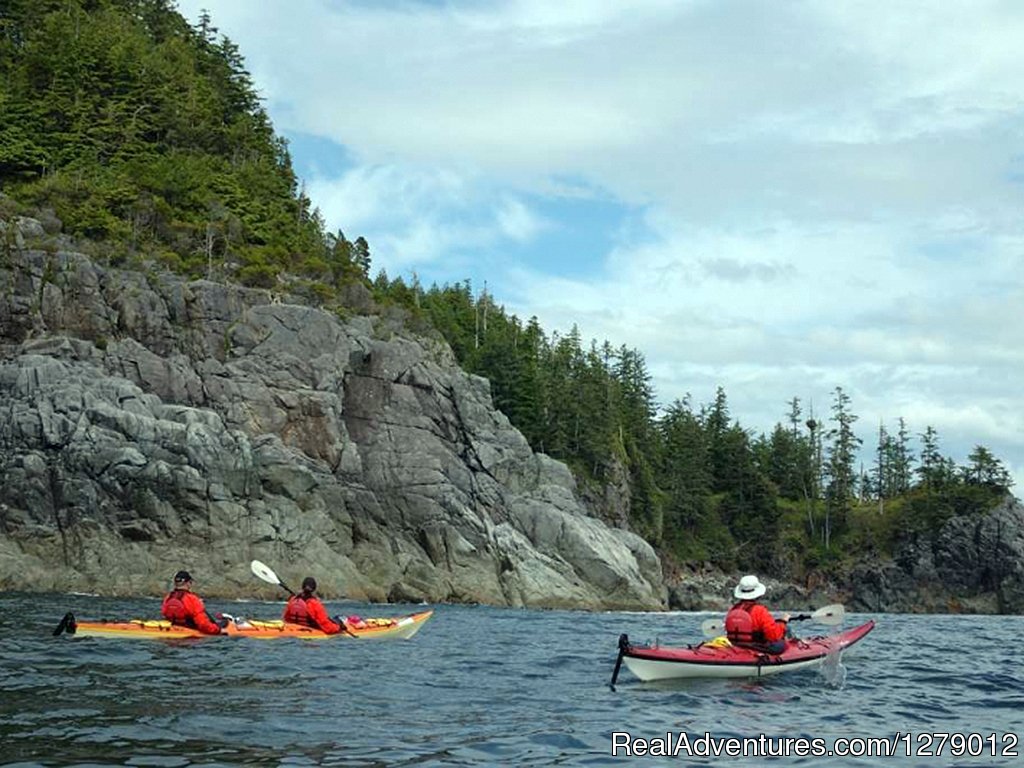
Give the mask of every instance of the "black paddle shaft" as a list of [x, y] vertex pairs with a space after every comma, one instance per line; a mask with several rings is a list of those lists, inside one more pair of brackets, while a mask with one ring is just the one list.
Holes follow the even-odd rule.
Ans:
[[622, 662], [624, 654], [629, 647], [629, 642], [627, 634], [621, 634], [618, 642], [619, 650], [616, 662], [610, 684], [610, 688], [614, 693], [615, 689], [615, 686]]

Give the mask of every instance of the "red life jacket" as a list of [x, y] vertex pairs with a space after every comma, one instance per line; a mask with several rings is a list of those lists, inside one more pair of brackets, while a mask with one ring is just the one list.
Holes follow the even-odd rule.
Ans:
[[750, 645], [766, 642], [762, 630], [755, 630], [750, 611], [755, 602], [746, 599], [734, 605], [726, 615], [725, 623], [726, 635], [730, 642], [741, 645]]
[[187, 592], [183, 590], [174, 590], [167, 595], [163, 603], [161, 612], [163, 616], [174, 624], [184, 626], [194, 627], [195, 623], [190, 612], [186, 607], [185, 602]]
[[287, 604], [283, 617], [284, 622], [299, 624], [314, 627], [316, 626], [309, 614], [305, 597], [301, 595], [297, 595], [290, 598]]
[[185, 590], [174, 590], [165, 597], [161, 610], [163, 616], [174, 624], [196, 629], [205, 634], [220, 634], [221, 630], [219, 626], [211, 620], [206, 611], [202, 600], [192, 592]]

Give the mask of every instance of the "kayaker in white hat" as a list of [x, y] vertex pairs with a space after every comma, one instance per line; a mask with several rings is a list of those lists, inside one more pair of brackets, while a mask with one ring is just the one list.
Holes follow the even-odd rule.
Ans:
[[790, 614], [786, 613], [777, 621], [763, 604], [758, 601], [765, 594], [767, 587], [754, 575], [745, 575], [734, 589], [734, 596], [738, 601], [726, 615], [725, 626], [728, 639], [735, 645], [760, 649], [768, 653], [780, 653], [785, 650], [786, 642], [785, 638]]

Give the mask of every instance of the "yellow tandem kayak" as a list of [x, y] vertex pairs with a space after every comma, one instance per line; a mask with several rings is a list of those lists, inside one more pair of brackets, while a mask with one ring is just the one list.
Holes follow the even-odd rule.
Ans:
[[433, 609], [417, 613], [394, 617], [359, 619], [352, 617], [344, 619], [342, 632], [331, 635], [310, 627], [276, 620], [268, 621], [230, 617], [222, 635], [206, 635], [195, 629], [173, 624], [167, 620], [77, 621], [72, 613], [67, 613], [54, 631], [54, 635], [65, 633], [78, 637], [114, 637], [138, 639], [177, 639], [219, 637], [242, 637], [258, 639], [296, 638], [310, 640], [349, 638], [364, 640], [399, 639], [410, 639], [433, 614]]

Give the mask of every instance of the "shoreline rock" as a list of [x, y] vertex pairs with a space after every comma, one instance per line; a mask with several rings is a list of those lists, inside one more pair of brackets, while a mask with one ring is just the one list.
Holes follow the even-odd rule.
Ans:
[[314, 573], [325, 596], [382, 601], [472, 602], [515, 606], [599, 609], [660, 609], [665, 598], [660, 562], [650, 545], [629, 531], [608, 527], [582, 509], [571, 473], [563, 464], [531, 451], [523, 436], [493, 406], [487, 381], [459, 370], [446, 344], [398, 333], [382, 318], [358, 317], [343, 322], [334, 314], [255, 289], [102, 267], [80, 253], [21, 250], [0, 264], [0, 468], [6, 480], [0, 493], [0, 588], [160, 595], [173, 571], [187, 566], [204, 596], [277, 596], [275, 588], [255, 586], [247, 565], [253, 557], [272, 564], [287, 583]]

